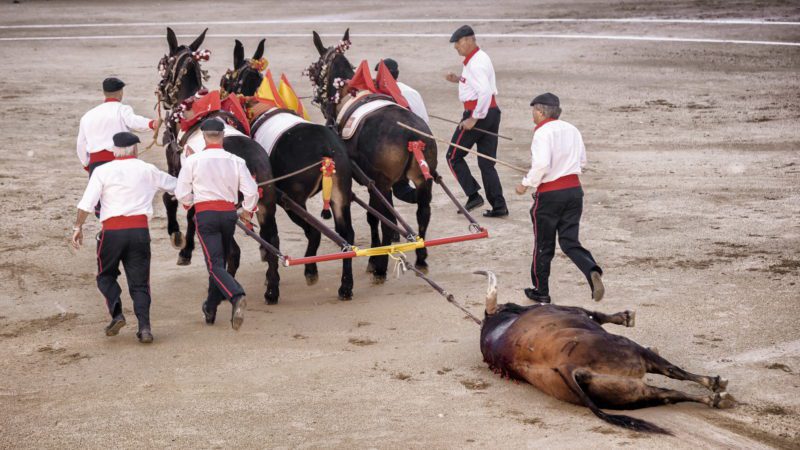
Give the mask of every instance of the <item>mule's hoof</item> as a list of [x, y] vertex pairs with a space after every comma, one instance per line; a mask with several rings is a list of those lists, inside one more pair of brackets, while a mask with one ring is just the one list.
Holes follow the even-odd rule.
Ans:
[[339, 287], [338, 297], [340, 301], [348, 301], [352, 300], [353, 296], [353, 292], [351, 288], [345, 288]]
[[722, 392], [726, 391], [728, 384], [728, 380], [724, 378], [718, 376], [716, 377], [715, 378], [715, 382], [712, 390], [715, 392]]
[[332, 218], [332, 214], [330, 210], [324, 210], [323, 208], [320, 215], [323, 219], [328, 220]]
[[269, 292], [268, 292], [264, 294], [265, 302], [268, 305], [274, 305], [278, 303], [278, 298], [277, 294], [273, 294]]
[[191, 257], [184, 257], [179, 255], [177, 262], [177, 265], [180, 266], [187, 266], [191, 264]]
[[428, 274], [429, 270], [427, 263], [416, 263], [415, 266], [415, 268], [424, 274]]
[[170, 237], [171, 245], [176, 249], [182, 249], [185, 247], [186, 243], [182, 233], [178, 231], [179, 232], [172, 233], [171, 232]]
[[384, 275], [380, 275], [376, 274], [373, 272], [372, 283], [376, 285], [380, 285], [385, 283], [387, 278], [385, 274]]
[[714, 393], [713, 400], [712, 407], [720, 409], [726, 409], [734, 407], [737, 403], [734, 397], [730, 394], [726, 392], [722, 392], [718, 393]]
[[366, 273], [374, 273], [375, 269], [374, 265], [372, 262], [368, 262], [366, 269]]
[[305, 274], [305, 278], [306, 280], [307, 286], [311, 286], [317, 283], [319, 278], [319, 277], [318, 273], [313, 273], [309, 274]]
[[635, 326], [635, 322], [636, 312], [634, 311], [625, 311], [626, 318], [625, 325], [627, 327], [633, 327]]

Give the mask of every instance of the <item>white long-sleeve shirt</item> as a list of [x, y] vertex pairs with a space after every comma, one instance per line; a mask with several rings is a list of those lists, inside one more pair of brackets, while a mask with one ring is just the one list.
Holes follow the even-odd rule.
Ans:
[[409, 109], [415, 114], [424, 120], [426, 124], [429, 124], [429, 117], [425, 105], [421, 96], [418, 91], [403, 83], [398, 81], [397, 84], [403, 96], [407, 101], [409, 105]]
[[250, 173], [243, 159], [226, 151], [218, 146], [207, 147], [203, 150], [190, 155], [185, 161], [179, 174], [175, 191], [176, 198], [187, 207], [197, 203], [209, 201], [225, 201], [236, 204], [238, 200], [238, 192], [242, 192], [244, 199], [241, 206], [248, 211], [254, 212], [257, 208], [257, 203], [259, 198], [258, 187]]
[[478, 48], [475, 52], [465, 58], [459, 85], [459, 99], [462, 103], [477, 100], [477, 104], [473, 110], [472, 117], [476, 119], [481, 119], [485, 118], [491, 105], [492, 97], [498, 94], [496, 83], [494, 69], [491, 60], [486, 52]]
[[80, 120], [79, 132], [77, 140], [77, 156], [85, 168], [89, 163], [89, 154], [104, 150], [111, 151], [113, 147], [113, 137], [116, 133], [134, 130], [141, 132], [153, 128], [153, 121], [145, 117], [136, 115], [131, 106], [122, 103], [115, 99], [107, 99], [105, 102], [89, 110]]
[[584, 143], [578, 128], [562, 120], [553, 120], [538, 125], [535, 129], [531, 146], [531, 155], [532, 161], [531, 168], [526, 176], [522, 180], [521, 184], [534, 188], [538, 188], [540, 184], [553, 181], [567, 175], [580, 174], [587, 161]]
[[172, 193], [175, 189], [177, 180], [173, 177], [157, 168], [153, 165], [132, 157], [122, 157], [114, 160], [96, 168], [93, 172], [82, 198], [77, 206], [81, 210], [87, 212], [93, 212], [98, 200], [101, 205], [100, 220], [104, 221], [112, 217], [125, 216], [146, 215], [148, 219], [152, 217], [153, 211], [152, 203], [154, 195], [160, 190]]

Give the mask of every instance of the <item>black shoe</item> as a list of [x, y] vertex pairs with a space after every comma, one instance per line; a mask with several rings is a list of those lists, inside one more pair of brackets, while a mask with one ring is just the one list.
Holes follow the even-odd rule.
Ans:
[[205, 322], [210, 325], [212, 325], [215, 323], [216, 313], [218, 311], [209, 309], [207, 302], [207, 301], [202, 304], [202, 311], [204, 315], [205, 319]]
[[592, 287], [592, 297], [594, 300], [599, 302], [604, 296], [605, 289], [602, 281], [602, 277], [600, 273], [596, 271], [592, 271], [590, 274], [591, 283]]
[[106, 336], [114, 336], [118, 335], [119, 331], [126, 325], [126, 321], [124, 316], [120, 315], [113, 318], [109, 325], [105, 328], [105, 332]]
[[231, 325], [234, 330], [239, 330], [243, 322], [244, 318], [244, 311], [246, 307], [246, 299], [244, 295], [243, 295], [231, 301], [232, 305]]
[[[484, 200], [480, 194], [477, 193], [470, 195], [464, 207], [468, 212], [483, 205], [484, 204]], [[460, 213], [460, 209], [458, 212]]]
[[484, 217], [495, 218], [504, 217], [509, 215], [509, 213], [507, 207], [502, 207], [500, 208], [496, 208], [489, 210], [484, 211], [483, 215]]
[[151, 330], [146, 328], [141, 330], [137, 333], [137, 337], [140, 343], [147, 344], [152, 343], [154, 338], [151, 332]]
[[524, 292], [528, 299], [541, 303], [551, 303], [551, 299], [549, 295], [539, 293], [535, 288], [524, 288]]

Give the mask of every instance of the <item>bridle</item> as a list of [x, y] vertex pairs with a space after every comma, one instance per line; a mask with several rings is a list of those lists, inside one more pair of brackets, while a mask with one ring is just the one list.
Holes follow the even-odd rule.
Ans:
[[261, 74], [266, 68], [268, 64], [266, 58], [261, 58], [257, 60], [251, 59], [247, 59], [237, 68], [227, 70], [220, 81], [220, 86], [223, 91], [220, 96], [224, 97], [231, 93], [238, 94], [242, 93], [245, 83], [251, 73], [255, 73], [259, 77], [259, 81], [264, 78]]
[[[308, 76], [313, 88], [312, 100], [311, 104], [319, 105], [328, 122], [332, 122], [336, 116], [335, 109], [338, 104], [341, 100], [340, 90], [347, 85], [349, 80], [345, 80], [338, 78], [329, 81], [331, 67], [336, 56], [341, 55], [350, 47], [351, 41], [347, 40], [343, 40], [335, 46], [328, 48], [325, 54], [317, 61], [313, 63], [304, 71], [304, 75]], [[329, 92], [329, 88], [333, 88], [333, 92]]]
[[[161, 79], [158, 85], [158, 92], [162, 103], [165, 109], [170, 109], [176, 106], [182, 99], [177, 98], [180, 91], [183, 78], [188, 72], [192, 62], [197, 61], [207, 61], [210, 57], [210, 51], [205, 49], [198, 51], [193, 51], [188, 47], [183, 47], [174, 55], [164, 55], [158, 65], [158, 69]], [[194, 75], [199, 86], [202, 87], [204, 81], [209, 79], [208, 71], [202, 69], [199, 64], [194, 64]]]

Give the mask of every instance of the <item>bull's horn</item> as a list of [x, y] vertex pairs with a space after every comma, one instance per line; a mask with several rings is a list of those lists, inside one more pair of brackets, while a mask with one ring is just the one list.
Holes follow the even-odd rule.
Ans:
[[474, 274], [484, 275], [488, 277], [488, 282], [487, 293], [485, 303], [486, 304], [485, 309], [487, 315], [492, 315], [496, 313], [497, 309], [497, 278], [495, 274], [491, 271], [485, 270], [474, 271]]

